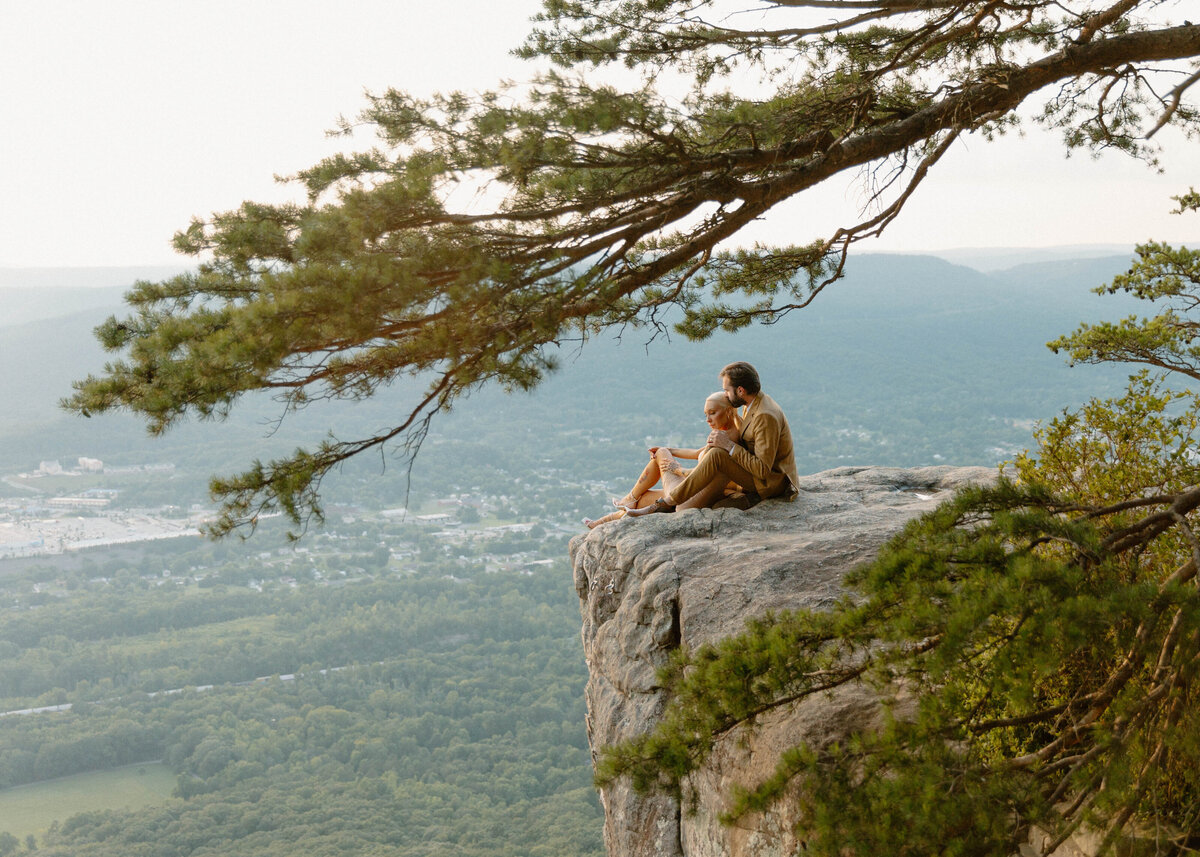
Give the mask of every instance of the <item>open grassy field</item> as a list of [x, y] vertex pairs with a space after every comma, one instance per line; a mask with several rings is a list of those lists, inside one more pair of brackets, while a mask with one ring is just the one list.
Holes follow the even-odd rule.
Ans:
[[94, 810], [135, 808], [167, 802], [176, 783], [175, 777], [163, 764], [145, 763], [107, 771], [86, 773], [45, 782], [0, 790], [0, 831], [7, 831], [23, 840], [29, 834], [40, 835], [55, 820], [62, 821], [75, 814]]

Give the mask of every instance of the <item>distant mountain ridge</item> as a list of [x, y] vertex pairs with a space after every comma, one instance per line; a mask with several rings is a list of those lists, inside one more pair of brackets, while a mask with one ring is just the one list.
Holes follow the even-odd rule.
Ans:
[[103, 268], [0, 268], [0, 328], [68, 315], [75, 312], [97, 307], [107, 307], [110, 313], [119, 311], [124, 293], [138, 280], [163, 280], [188, 270], [182, 266], [136, 266]]
[[921, 255], [933, 255], [959, 265], [970, 267], [985, 273], [992, 273], [1024, 265], [1044, 264], [1072, 260], [1082, 260], [1118, 256], [1132, 257], [1135, 244], [1095, 244], [1091, 245], [1074, 245], [1040, 248], [954, 248]]
[[[0, 326], [0, 364], [6, 368], [0, 379], [0, 400], [6, 403], [0, 414], [0, 431], [18, 425], [34, 425], [49, 422], [58, 416], [57, 401], [71, 392], [70, 382], [101, 368], [105, 358], [103, 350], [93, 334], [93, 329], [119, 308], [120, 293], [115, 293], [109, 302], [46, 318]], [[0, 289], [0, 302], [8, 298], [7, 290]], [[8, 319], [8, 306], [5, 302], [2, 315]]]
[[0, 286], [0, 337], [9, 338], [12, 332], [5, 329], [67, 317], [82, 311], [100, 311], [108, 315], [120, 310], [127, 286], [113, 287], [6, 287]]
[[145, 265], [138, 266], [54, 267], [0, 267], [0, 288], [53, 288], [66, 287], [85, 288], [126, 287], [139, 280], [161, 280], [189, 270], [193, 266], [183, 265]]

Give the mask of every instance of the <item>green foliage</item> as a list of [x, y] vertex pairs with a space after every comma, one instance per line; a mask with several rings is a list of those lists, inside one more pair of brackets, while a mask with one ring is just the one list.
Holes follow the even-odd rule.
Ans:
[[[1138, 363], [1181, 374], [1200, 381], [1200, 345], [1196, 341], [1200, 323], [1192, 316], [1200, 296], [1200, 251], [1152, 242], [1137, 247], [1138, 261], [1129, 271], [1096, 291], [1102, 294], [1124, 292], [1165, 307], [1159, 314], [1150, 318], [1129, 317], [1115, 324], [1082, 325], [1075, 333], [1050, 343], [1051, 349], [1065, 351], [1073, 362], [1095, 363], [1108, 361]], [[1180, 203], [1178, 213], [1200, 210], [1200, 196], [1192, 191], [1175, 199]]]
[[124, 767], [96, 770], [78, 774], [72, 773], [52, 780], [24, 785], [18, 788], [0, 790], [0, 818], [4, 819], [2, 827], [17, 836], [25, 839], [27, 850], [33, 850], [28, 844], [31, 837], [36, 841], [55, 821], [59, 822], [75, 814], [103, 809], [134, 809], [152, 806], [161, 806], [169, 802], [176, 788], [177, 778], [165, 765], [154, 761], [144, 761]]
[[[126, 635], [119, 617], [105, 627], [97, 616], [70, 647], [48, 638], [28, 642], [35, 621], [70, 629], [74, 618], [89, 615], [99, 584], [31, 611], [6, 611], [1, 627], [13, 631], [4, 656], [28, 661], [41, 652], [88, 664], [87, 681], [71, 689], [76, 703], [69, 712], [0, 717], [0, 787], [161, 758], [177, 776], [176, 796], [164, 804], [131, 811], [88, 812], [65, 818], [37, 836], [40, 853], [75, 857], [366, 853], [401, 857], [434, 854], [504, 857], [600, 854], [600, 811], [590, 784], [590, 758], [585, 742], [582, 686], [586, 675], [579, 646], [576, 604], [560, 568], [528, 574], [488, 574], [469, 581], [428, 573], [334, 587], [302, 584], [287, 592], [237, 593], [255, 632], [236, 635], [204, 601], [224, 602], [219, 593], [161, 588], [132, 593], [124, 617], [132, 626]], [[136, 691], [180, 688], [160, 683], [181, 678], [154, 666], [162, 656], [186, 669], [233, 658], [239, 667], [212, 687], [149, 695]], [[198, 601], [194, 614], [172, 613]], [[283, 671], [287, 678], [252, 679]]]
[[[557, 346], [587, 339], [603, 329], [647, 325], [657, 333], [673, 321], [690, 337], [737, 329], [800, 307], [840, 274], [848, 246], [885, 228], [930, 169], [963, 134], [1005, 129], [1022, 102], [1049, 87], [1057, 94], [1044, 120], [1063, 126], [1068, 145], [1110, 146], [1153, 157], [1135, 135], [1155, 121], [1194, 128], [1198, 116], [1182, 97], [1193, 78], [1163, 94], [1153, 85], [1161, 73], [1200, 53], [1200, 27], [1160, 25], [1154, 0], [1069, 9], [1049, 0], [1010, 5], [971, 0], [911, 4], [883, 2], [830, 6], [822, 0], [767, 3], [759, 25], [739, 27], [721, 4], [655, 0], [548, 1], [521, 53], [558, 64], [526, 85], [472, 96], [457, 92], [422, 100], [394, 90], [375, 95], [353, 124], [375, 127], [380, 143], [368, 151], [334, 156], [294, 177], [308, 194], [304, 204], [255, 205], [196, 221], [176, 237], [177, 249], [200, 260], [198, 270], [158, 284], [141, 283], [126, 296], [133, 315], [100, 326], [101, 342], [121, 357], [78, 385], [65, 406], [82, 415], [129, 408], [158, 434], [188, 416], [220, 420], [250, 392], [270, 392], [287, 414], [316, 400], [362, 400], [394, 382], [417, 378], [418, 387], [390, 427], [357, 441], [334, 438], [211, 484], [226, 507], [210, 531], [221, 536], [279, 509], [296, 522], [322, 512], [316, 490], [327, 471], [361, 452], [395, 446], [411, 456], [428, 431], [428, 419], [484, 385], [527, 391], [554, 369]], [[866, 173], [875, 193], [873, 215], [793, 247], [730, 250], [730, 239], [783, 201], [847, 171]], [[575, 73], [617, 62], [636, 70], [639, 79], [623, 90]], [[494, 202], [464, 209], [454, 200], [486, 185]]]
[[[782, 753], [773, 777], [734, 797], [725, 821], [732, 822], [787, 795], [800, 801], [802, 837], [814, 854], [1013, 854], [1035, 826], [1050, 833], [1055, 847], [1082, 826], [1103, 832], [1101, 850], [1110, 851], [1132, 835], [1150, 839], [1150, 848], [1187, 851], [1200, 831], [1200, 700], [1196, 692], [1200, 655], [1200, 540], [1192, 523], [1200, 502], [1200, 469], [1195, 442], [1200, 398], [1191, 390], [1173, 391], [1144, 371], [1131, 378], [1126, 393], [1064, 414], [1038, 431], [1039, 448], [1015, 460], [1015, 480], [967, 490], [905, 528], [872, 563], [847, 579], [848, 594], [833, 610], [767, 616], [736, 637], [678, 657], [662, 675], [675, 697], [660, 727], [643, 737], [607, 750], [597, 769], [601, 784], [627, 775], [638, 789], [664, 789], [687, 801], [690, 774], [703, 764], [719, 738], [753, 726], [760, 715], [851, 683], [867, 683], [880, 697], [879, 725], [854, 732], [843, 743], [798, 746]], [[1082, 360], [1131, 359], [1165, 365], [1192, 348], [1191, 321], [1168, 309], [1173, 339], [1155, 340], [1163, 315], [1118, 329], [1089, 326], [1052, 344]], [[1140, 297], [1175, 300], [1194, 310], [1197, 282], [1176, 275], [1194, 263], [1191, 253], [1154, 245], [1106, 290], [1135, 289]]]

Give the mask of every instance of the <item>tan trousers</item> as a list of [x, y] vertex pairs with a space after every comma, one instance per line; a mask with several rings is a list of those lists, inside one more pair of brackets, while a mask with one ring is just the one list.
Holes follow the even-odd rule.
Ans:
[[719, 476], [723, 476], [738, 485], [745, 491], [751, 493], [755, 491], [754, 475], [735, 461], [730, 454], [723, 450], [715, 449], [702, 457], [696, 467], [692, 469], [684, 480], [668, 492], [675, 505], [682, 503], [697, 493]]

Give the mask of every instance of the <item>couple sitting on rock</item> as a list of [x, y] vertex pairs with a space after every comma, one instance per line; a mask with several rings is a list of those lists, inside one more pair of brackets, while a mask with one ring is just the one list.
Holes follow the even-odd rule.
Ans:
[[[761, 500], [774, 497], [794, 498], [798, 480], [790, 430], [784, 414], [774, 400], [762, 392], [757, 371], [747, 362], [734, 362], [719, 372], [723, 390], [708, 396], [703, 410], [711, 431], [704, 447], [697, 449], [650, 447], [651, 459], [627, 496], [613, 501], [618, 510], [597, 520], [583, 521], [590, 528], [623, 517], [694, 508], [721, 507], [748, 508]], [[697, 466], [688, 471], [679, 464], [679, 459], [698, 459]], [[744, 407], [740, 417], [735, 409]], [[654, 488], [661, 480], [661, 489]]]

